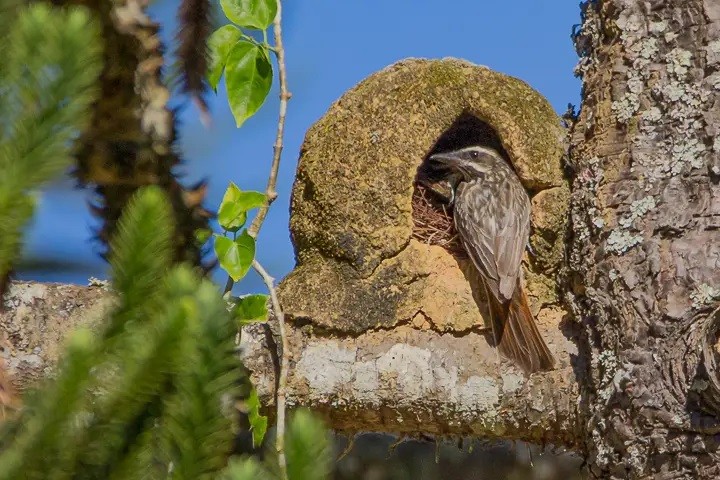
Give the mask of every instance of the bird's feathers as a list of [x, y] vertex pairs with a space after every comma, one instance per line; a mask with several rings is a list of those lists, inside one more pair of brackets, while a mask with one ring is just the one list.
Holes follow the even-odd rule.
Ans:
[[495, 344], [502, 355], [512, 360], [528, 373], [544, 370], [551, 370], [554, 366], [554, 358], [541, 336], [528, 305], [528, 300], [519, 278], [511, 300], [508, 304], [502, 304], [494, 298], [488, 298], [494, 340]]
[[454, 202], [454, 222], [463, 245], [488, 293], [489, 308], [495, 344], [503, 355], [513, 360], [528, 373], [553, 368], [554, 360], [538, 330], [528, 305], [528, 301], [522, 286], [522, 257], [528, 241], [530, 230], [530, 200], [518, 177], [502, 157], [493, 151], [482, 147], [471, 147], [457, 151], [434, 155], [430, 159], [444, 166], [456, 180]]
[[528, 197], [518, 179], [511, 177], [514, 173], [510, 171], [508, 176], [497, 185], [498, 189], [487, 187], [488, 176], [482, 180], [461, 183], [456, 194], [455, 211], [455, 223], [466, 250], [475, 265], [488, 278], [488, 286], [494, 295], [505, 302], [511, 299], [518, 279], [523, 253], [529, 237], [530, 219], [530, 205]]

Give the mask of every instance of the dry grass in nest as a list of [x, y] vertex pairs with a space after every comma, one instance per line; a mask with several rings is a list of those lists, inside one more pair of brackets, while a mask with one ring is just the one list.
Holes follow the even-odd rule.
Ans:
[[423, 243], [441, 246], [454, 255], [460, 257], [467, 257], [454, 226], [452, 209], [441, 199], [439, 195], [430, 188], [424, 185], [416, 183], [412, 198], [413, 216], [414, 225], [413, 230], [413, 237]]

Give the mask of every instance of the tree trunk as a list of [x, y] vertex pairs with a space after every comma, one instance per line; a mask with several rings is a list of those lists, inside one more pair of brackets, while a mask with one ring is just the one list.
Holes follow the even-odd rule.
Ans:
[[573, 127], [570, 155], [573, 184], [566, 292], [575, 318], [585, 326], [577, 366], [581, 380], [581, 406], [585, 432], [584, 439], [590, 472], [598, 478], [719, 478], [720, 419], [717, 361], [718, 299], [720, 292], [720, 120], [720, 0], [603, 0], [585, 3], [582, 27], [575, 40], [581, 58], [577, 69], [583, 80], [582, 112]]

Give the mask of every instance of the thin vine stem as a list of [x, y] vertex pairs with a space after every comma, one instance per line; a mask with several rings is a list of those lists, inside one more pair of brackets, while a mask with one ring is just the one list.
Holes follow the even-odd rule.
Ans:
[[[274, 40], [275, 46], [268, 45], [266, 32], [263, 32], [264, 45], [275, 54], [277, 60], [280, 92], [280, 100], [278, 121], [275, 141], [273, 147], [273, 157], [265, 192], [265, 204], [261, 207], [247, 231], [253, 238], [257, 237], [266, 218], [270, 207], [277, 197], [276, 185], [282, 155], [287, 105], [291, 95], [288, 89], [284, 47], [282, 37], [282, 0], [277, 0], [277, 13], [273, 23]], [[270, 294], [272, 309], [278, 324], [279, 335], [281, 339], [280, 366], [276, 396], [277, 419], [276, 436], [276, 449], [281, 480], [288, 480], [287, 465], [285, 450], [286, 398], [286, 388], [289, 365], [288, 351], [289, 347], [285, 328], [284, 313], [280, 305], [273, 279], [257, 260], [253, 260], [253, 267], [263, 280]], [[229, 276], [225, 288], [225, 293], [231, 291], [234, 282]]]
[[[275, 142], [273, 148], [273, 159], [266, 189], [266, 203], [260, 210], [247, 231], [252, 237], [256, 238], [267, 215], [270, 206], [277, 197], [276, 187], [279, 168], [282, 154], [285, 123], [288, 102], [291, 96], [287, 86], [287, 78], [282, 33], [282, 1], [277, 0], [277, 13], [273, 23], [274, 37], [274, 51], [277, 58], [279, 76], [280, 96], [279, 116]], [[271, 298], [272, 308], [278, 324], [278, 328], [281, 339], [280, 367], [276, 400], [277, 416], [276, 439], [276, 449], [281, 479], [288, 480], [287, 463], [285, 452], [286, 385], [289, 366], [289, 342], [286, 334], [284, 314], [279, 302], [273, 280], [255, 259], [253, 266], [263, 278], [268, 288]]]
[[286, 398], [287, 376], [289, 368], [289, 343], [285, 328], [284, 313], [280, 305], [275, 287], [274, 280], [257, 260], [253, 260], [252, 266], [262, 279], [266, 286], [270, 294], [272, 308], [278, 324], [279, 335], [281, 339], [280, 366], [276, 396], [277, 419], [276, 436], [276, 448], [281, 475], [282, 480], [288, 480], [287, 467], [287, 462], [285, 452], [285, 438]]
[[[260, 209], [247, 231], [250, 236], [256, 239], [266, 218], [270, 207], [277, 197], [276, 185], [282, 155], [287, 106], [292, 95], [289, 91], [287, 84], [287, 76], [282, 35], [282, 1], [277, 0], [277, 13], [273, 23], [274, 39], [275, 45], [267, 48], [276, 55], [278, 67], [278, 74], [280, 91], [279, 96], [280, 100], [278, 121], [275, 141], [273, 147], [273, 156], [265, 192], [266, 202]], [[229, 276], [225, 286], [224, 293], [231, 291], [235, 282]]]
[[280, 97], [279, 114], [275, 142], [273, 148], [273, 158], [267, 184], [265, 189], [266, 199], [265, 205], [261, 208], [248, 229], [248, 234], [255, 238], [258, 235], [267, 215], [270, 205], [274, 202], [277, 197], [276, 187], [279, 168], [282, 154], [286, 115], [288, 102], [291, 97], [287, 84], [287, 75], [285, 61], [285, 53], [283, 45], [281, 24], [282, 16], [282, 2], [278, 0], [277, 5], [277, 14], [274, 21], [274, 41], [275, 45], [273, 49], [277, 58], [280, 93]]

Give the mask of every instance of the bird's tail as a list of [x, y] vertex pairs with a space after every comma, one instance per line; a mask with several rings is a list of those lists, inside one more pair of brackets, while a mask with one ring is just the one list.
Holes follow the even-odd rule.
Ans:
[[511, 301], [504, 305], [494, 298], [492, 294], [488, 296], [493, 333], [495, 344], [502, 355], [515, 362], [527, 373], [533, 373], [539, 371], [552, 369], [555, 361], [547, 346], [542, 338], [533, 318], [521, 280], [518, 277], [518, 282], [514, 291]]

